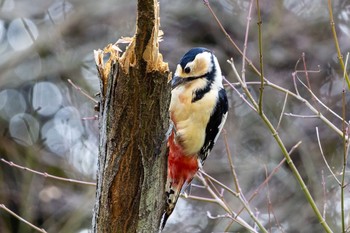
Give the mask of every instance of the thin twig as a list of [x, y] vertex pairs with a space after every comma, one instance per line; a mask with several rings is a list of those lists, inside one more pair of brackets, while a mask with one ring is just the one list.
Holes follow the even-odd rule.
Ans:
[[29, 226], [37, 231], [44, 233], [48, 233], [42, 228], [40, 228], [31, 223], [18, 215], [9, 209], [3, 204], [0, 204], [0, 208], [4, 210], [21, 221], [22, 222], [23, 222]]
[[[267, 233], [267, 231], [251, 210], [249, 206], [242, 193], [238, 192], [239, 193], [234, 192], [233, 190], [229, 188], [225, 185], [218, 181], [214, 178], [206, 173], [202, 170], [199, 170], [199, 173], [210, 179], [212, 181], [221, 186], [228, 191], [236, 196], [240, 201], [244, 208], [248, 213], [253, 220], [257, 225], [262, 232], [266, 232]], [[240, 190], [240, 188], [238, 185], [238, 189]], [[239, 215], [238, 213], [237, 216]]]
[[340, 186], [341, 184], [341, 183], [336, 176], [329, 165], [325, 157], [322, 147], [320, 139], [318, 127], [316, 127], [316, 134], [319, 147], [320, 151], [320, 152], [325, 163], [328, 169], [332, 175], [333, 177]]
[[221, 198], [216, 195], [216, 194], [208, 184], [206, 180], [203, 175], [204, 174], [206, 174], [201, 170], [199, 170], [196, 175], [196, 176], [203, 184], [214, 199], [217, 204], [221, 206], [224, 210], [232, 216], [234, 216], [234, 218], [239, 224], [247, 229], [252, 232], [256, 232], [253, 228], [240, 217], [235, 214], [222, 200]]
[[[249, 203], [253, 200], [264, 186], [267, 185], [267, 184], [273, 176], [274, 175], [278, 172], [279, 168], [283, 165], [286, 160], [286, 158], [283, 158], [281, 162], [273, 169], [269, 175], [264, 181], [264, 182], [259, 185], [252, 194], [249, 199], [248, 202]], [[292, 154], [293, 151], [299, 147], [299, 145], [303, 142], [299, 141], [296, 145], [293, 146], [289, 152], [289, 154]], [[275, 216], [275, 220], [279, 226], [279, 228], [280, 228], [282, 232], [283, 230]], [[241, 215], [240, 214], [243, 210], [243, 208], [237, 212], [237, 215]], [[232, 221], [226, 228], [227, 231], [232, 224]]]
[[317, 115], [302, 115], [290, 113], [284, 113], [285, 116], [287, 116], [301, 118], [319, 118], [319, 116]]
[[[269, 232], [271, 232], [271, 216], [272, 208], [272, 204], [270, 196], [269, 182], [266, 182], [267, 196], [267, 204], [268, 216]], [[265, 174], [266, 179], [268, 176], [268, 172], [266, 164], [264, 164]]]
[[[307, 85], [298, 78], [298, 80], [309, 92], [312, 96], [314, 100], [315, 100], [320, 104], [329, 112], [334, 116], [340, 120], [343, 121], [343, 118], [340, 116], [326, 105], [312, 92], [312, 90], [307, 87]], [[321, 113], [317, 110], [319, 114]]]
[[[248, 202], [251, 202], [260, 191], [270, 180], [278, 171], [282, 165], [283, 165], [286, 160], [286, 158], [283, 158], [277, 166], [273, 169], [269, 175], [264, 181], [264, 182], [259, 185], [252, 194], [248, 200]], [[293, 146], [289, 152], [290, 155], [295, 149], [297, 149], [302, 142], [300, 141], [295, 145]], [[240, 213], [240, 212], [241, 211], [237, 212]]]
[[234, 164], [232, 158], [230, 149], [228, 144], [227, 135], [226, 131], [223, 131], [223, 133], [225, 144], [226, 152], [229, 162], [231, 171], [234, 181], [236, 187], [236, 191], [239, 199], [256, 224], [263, 232], [267, 232], [267, 231], [261, 223], [255, 216], [251, 210], [245, 198], [243, 193], [242, 193], [238, 178], [237, 174], [236, 173]]
[[276, 131], [278, 131], [279, 128], [283, 117], [287, 101], [288, 95], [288, 93], [285, 93], [285, 96], [283, 105], [279, 119], [278, 123], [276, 127]]
[[[229, 214], [218, 215], [214, 216], [208, 211], [207, 212], [207, 217], [211, 219], [213, 219], [228, 218], [232, 220], [232, 223], [235, 222], [241, 225], [241, 224], [236, 218]], [[248, 229], [249, 231], [256, 232], [258, 232], [253, 229], [254, 228]]]
[[[260, 116], [263, 121], [270, 131], [280, 148], [282, 152], [286, 159], [286, 161], [290, 168], [293, 174], [300, 186], [307, 200], [314, 212], [318, 220], [323, 227], [326, 232], [328, 233], [332, 232], [332, 231], [327, 223], [323, 218], [314, 200], [303, 179], [298, 170], [291, 159], [291, 158], [282, 140], [278, 134], [278, 133], [268, 118], [264, 113], [265, 112], [261, 112]], [[253, 98], [249, 90], [242, 85], [243, 90], [250, 100], [254, 106], [258, 108], [256, 101]], [[239, 82], [242, 83], [242, 81], [240, 77], [239, 76], [237, 71], [233, 71], [236, 75]], [[234, 67], [232, 59], [230, 63], [231, 65], [233, 70], [237, 69]]]
[[[303, 179], [300, 175], [299, 172], [295, 166], [288, 153], [283, 142], [282, 141], [277, 132], [269, 120], [263, 112], [260, 115], [260, 116], [268, 128], [278, 144], [282, 152], [285, 157], [287, 162], [300, 186], [306, 198], [313, 210], [318, 220], [323, 227], [326, 232], [333, 232], [323, 218], [305, 183]], [[241, 50], [238, 47], [226, 31], [220, 22], [211, 8], [209, 4], [208, 0], [204, 0], [205, 5], [206, 5], [218, 24], [221, 29], [225, 35], [230, 41], [235, 48], [242, 54]], [[237, 78], [241, 84], [244, 91], [248, 98], [256, 109], [258, 109], [257, 103], [252, 97], [248, 89], [243, 85], [247, 85], [241, 81], [238, 74]], [[332, 124], [329, 120], [325, 118], [320, 118], [324, 121], [327, 122], [330, 127], [334, 126], [334, 130], [339, 133], [339, 129]], [[260, 76], [259, 72], [251, 62], [247, 58], [247, 60], [254, 71]], [[313, 106], [306, 101], [305, 104], [311, 105], [307, 107], [314, 110], [314, 111], [318, 112]], [[233, 60], [230, 63], [235, 73], [237, 73], [233, 64]], [[298, 96], [298, 100], [302, 97]], [[276, 87], [277, 89], [280, 87]], [[341, 131], [340, 135], [342, 135]]]
[[245, 84], [246, 78], [245, 80], [246, 67], [245, 69], [246, 55], [247, 46], [248, 42], [249, 30], [251, 19], [251, 14], [252, 10], [253, 0], [251, 0], [249, 6], [247, 20], [245, 35], [244, 45], [243, 49], [242, 62], [242, 79]]
[[245, 97], [245, 96], [241, 94], [235, 86], [224, 77], [223, 78], [223, 79], [228, 85], [229, 86], [236, 92], [239, 96], [252, 110], [256, 112], [257, 111]]
[[[276, 224], [281, 231], [284, 232], [284, 231], [281, 225], [278, 220], [274, 210], [273, 209], [270, 195], [270, 191], [269, 182], [266, 182], [267, 198], [267, 208], [269, 219], [269, 232], [271, 232], [271, 219], [270, 215], [272, 214]], [[268, 173], [266, 165], [264, 165], [266, 179], [268, 177]]]
[[234, 64], [234, 62], [232, 58], [230, 59], [232, 60], [227, 60], [227, 61], [231, 66], [237, 79], [241, 85], [244, 92], [248, 98], [250, 102], [256, 110], [257, 112], [259, 107], [258, 105], [251, 94], [247, 87], [246, 83], [243, 83], [243, 81], [240, 76]]
[[309, 79], [309, 75], [308, 75], [309, 73], [307, 69], [305, 57], [305, 53], [303, 51], [302, 56], [303, 66], [306, 80], [308, 85], [309, 89], [312, 90], [311, 87], [311, 85]]
[[81, 184], [93, 186], [96, 186], [96, 183], [83, 181], [67, 178], [65, 178], [57, 176], [52, 175], [45, 172], [41, 172], [22, 166], [21, 166], [10, 161], [8, 161], [2, 158], [1, 161], [9, 165], [10, 166], [14, 167], [40, 175], [45, 177], [46, 178], [50, 178], [62, 181], [66, 181], [67, 182]]
[[234, 219], [233, 217], [228, 214], [219, 215], [213, 216], [208, 210], [207, 213], [207, 217], [214, 220], [214, 219], [227, 218]]
[[343, 72], [343, 76], [345, 80], [346, 75], [347, 65], [348, 65], [349, 55], [350, 53], [348, 52], [346, 56], [345, 64], [345, 68]]
[[264, 82], [263, 63], [262, 41], [262, 21], [260, 9], [259, 0], [256, 0], [257, 7], [258, 21], [258, 32], [259, 50], [259, 55], [260, 73], [260, 83], [261, 81], [260, 87], [260, 91], [258, 104], [259, 108], [259, 114], [262, 115], [263, 111], [263, 104], [262, 106], [263, 100]]
[[226, 130], [223, 130], [223, 134], [224, 140], [226, 151], [227, 157], [229, 161], [231, 173], [236, 187], [236, 191], [237, 193], [241, 193], [241, 191], [239, 183], [236, 172], [235, 171], [235, 167], [233, 163], [232, 157], [228, 142], [227, 138], [227, 134]]
[[93, 120], [98, 120], [98, 115], [95, 115], [90, 117], [86, 117], [80, 118], [84, 121], [88, 121], [92, 120], [95, 121]]
[[343, 163], [341, 181], [341, 210], [342, 232], [345, 233], [346, 226], [345, 225], [345, 198], [344, 194], [345, 188], [345, 176], [347, 164], [347, 157], [349, 146], [348, 136], [349, 130], [348, 126], [345, 121], [346, 117], [346, 98], [345, 100], [346, 89], [347, 88], [343, 87], [342, 96], [342, 115], [343, 119], [342, 123], [343, 137]]
[[208, 178], [215, 183], [223, 188], [236, 197], [238, 197], [239, 194], [221, 182], [217, 180], [208, 174], [203, 170], [199, 170], [199, 173], [203, 174], [204, 176]]
[[294, 68], [294, 72], [292, 74], [293, 82], [295, 91], [298, 96], [300, 96], [297, 86], [296, 82], [296, 78], [298, 71], [297, 72], [297, 67], [300, 61], [300, 58], [299, 58], [296, 63]]
[[[265, 79], [265, 86], [268, 86], [276, 90], [284, 93], [288, 93], [288, 95], [293, 97], [294, 98], [295, 98], [306, 105], [314, 114], [317, 114], [321, 121], [322, 121], [340, 136], [342, 136], [343, 135], [342, 130], [339, 129], [329, 120], [320, 112], [309, 102], [304, 98], [284, 88]], [[247, 85], [260, 85], [260, 82], [247, 82]], [[332, 110], [328, 108], [327, 110], [331, 112], [332, 112]], [[234, 83], [233, 86], [237, 85], [239, 84]], [[228, 61], [231, 65], [231, 60], [229, 60]], [[340, 119], [342, 119], [341, 116]]]
[[326, 211], [327, 207], [326, 194], [326, 184], [324, 174], [323, 168], [321, 171], [322, 179], [323, 195], [323, 218], [326, 219]]
[[46, 12], [47, 16], [48, 14], [49, 20], [54, 26], [56, 26], [56, 23], [55, 23], [53, 18], [49, 10], [47, 10]]
[[[313, 92], [311, 86], [311, 84], [309, 78], [309, 72], [307, 68], [305, 56], [305, 54], [303, 51], [302, 56], [303, 66], [306, 80], [308, 88], [310, 92]], [[313, 101], [314, 101], [315, 107], [316, 109], [316, 101], [314, 97], [312, 97]]]
[[[269, 175], [264, 181], [263, 183], [262, 183], [258, 186], [250, 197], [248, 201], [248, 203], [252, 201], [258, 194], [261, 190], [269, 181], [273, 176], [274, 175], [278, 172], [279, 168], [283, 165], [286, 160], [286, 158], [283, 158], [280, 162], [272, 171]], [[301, 143], [301, 141], [300, 141], [295, 145], [293, 146], [289, 152], [290, 155]], [[230, 222], [225, 229], [225, 233], [230, 228], [233, 222]], [[245, 209], [243, 208], [237, 212], [237, 215], [241, 215], [239, 214]], [[275, 220], [277, 222], [278, 222], [276, 218]], [[279, 228], [283, 231], [283, 229]], [[280, 226], [279, 222], [278, 225]]]
[[200, 201], [212, 203], [218, 204], [217, 203], [216, 199], [210, 198], [206, 198], [193, 195], [182, 194], [181, 192], [180, 197], [187, 199], [195, 200]]
[[[328, 0], [328, 8], [329, 12], [330, 22], [331, 27], [334, 41], [339, 61], [342, 69], [344, 73], [344, 77], [346, 81], [349, 90], [350, 88], [350, 81], [347, 73], [346, 70], [340, 48], [336, 31], [334, 19], [333, 15], [332, 6], [331, 0]], [[345, 230], [345, 229], [346, 228], [342, 229]]]
[[[225, 203], [226, 206], [231, 209], [229, 205], [224, 198], [223, 194], [224, 190], [225, 189], [221, 189], [221, 192], [219, 192], [219, 191], [214, 184], [212, 180], [211, 180], [206, 177], [203, 178], [206, 179], [208, 186], [210, 186], [216, 195], [218, 199], [219, 198], [223, 203]], [[233, 212], [232, 209], [231, 212]]]
[[292, 74], [293, 82], [295, 91], [298, 96], [300, 96], [300, 94], [297, 86], [296, 79], [297, 73], [295, 70]]
[[73, 83], [74, 82], [70, 79], [66, 80], [77, 90], [80, 92], [89, 99], [91, 100], [96, 104], [98, 104], [98, 101], [96, 100], [91, 96], [84, 90], [80, 87]]
[[[225, 29], [220, 21], [211, 7], [209, 3], [209, 0], [203, 0], [203, 1], [205, 5], [209, 10], [211, 14], [214, 18], [219, 27], [226, 37], [238, 52], [243, 56], [243, 52], [242, 51], [238, 46], [233, 40], [226, 30]], [[245, 59], [249, 66], [253, 69], [256, 74], [260, 75], [258, 70], [254, 65], [250, 59], [247, 58], [249, 57], [245, 57]]]
[[35, 42], [35, 38], [28, 24], [24, 18], [22, 17], [21, 16], [21, 20], [23, 24], [31, 39], [33, 43]]
[[231, 214], [233, 214], [233, 211], [220, 199], [222, 198], [219, 198], [208, 184], [207, 182], [200, 171], [201, 170], [199, 170], [196, 175], [196, 176], [203, 184], [207, 190], [209, 192], [216, 202], [218, 204], [227, 212]]

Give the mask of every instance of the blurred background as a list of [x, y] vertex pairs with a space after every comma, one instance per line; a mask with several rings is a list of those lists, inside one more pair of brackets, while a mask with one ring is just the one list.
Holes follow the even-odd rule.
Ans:
[[[69, 78], [93, 96], [100, 90], [92, 50], [102, 48], [123, 36], [132, 36], [135, 30], [136, 1], [122, 0], [32, 0], [0, 0], [0, 157], [26, 167], [55, 175], [86, 181], [95, 181], [98, 146], [98, 126], [94, 110], [95, 103], [84, 96], [67, 82]], [[314, 93], [331, 109], [341, 115], [344, 83], [333, 40], [326, 1], [312, 0], [261, 1], [263, 37], [264, 75], [271, 81], [294, 92], [292, 72], [304, 69], [302, 62], [297, 63], [304, 52], [307, 69], [321, 71], [309, 74], [309, 82]], [[95, 193], [95, 187], [54, 180], [27, 172], [0, 162], [0, 202], [30, 222], [48, 232], [84, 233], [90, 230]], [[343, 149], [342, 139], [324, 123], [316, 118], [299, 118], [284, 116], [278, 133], [289, 150], [299, 141], [303, 143], [292, 153], [292, 158], [307, 184], [321, 211], [325, 208], [326, 220], [335, 232], [340, 232], [340, 189], [324, 163], [318, 146], [315, 127], [319, 128], [324, 154], [335, 174], [339, 175], [342, 167]], [[225, 77], [232, 82], [237, 82], [230, 65], [225, 61], [232, 57], [240, 73], [242, 58], [228, 41], [201, 0], [173, 1], [160, 0], [161, 28], [164, 32], [164, 40], [160, 45], [162, 54], [172, 70], [185, 52], [192, 47], [201, 46], [213, 50], [218, 58]], [[227, 86], [230, 108], [229, 115], [225, 128], [231, 153], [243, 193], [248, 199], [283, 158], [279, 147], [259, 117], [247, 107], [237, 94]], [[323, 232], [287, 164], [284, 164], [265, 187], [259, 192], [249, 205], [270, 232]], [[226, 213], [220, 207], [211, 203], [181, 199], [178, 204], [164, 232], [247, 232], [226, 218], [208, 218], [207, 213], [215, 217]], [[228, 32], [239, 47], [243, 48], [249, 0], [220, 0], [209, 2]], [[222, 135], [204, 167], [206, 172], [233, 189], [234, 185]], [[333, 10], [340, 46], [344, 56], [350, 49], [350, 0], [333, 0]], [[285, 98], [284, 94], [266, 87], [264, 97], [264, 110], [273, 124], [277, 125]], [[35, 231], [0, 208], [0, 233], [23, 233]], [[247, 55], [257, 67], [259, 62], [256, 8], [254, 6], [247, 49]], [[305, 115], [313, 115], [305, 105], [289, 96], [284, 112]], [[312, 100], [308, 91], [298, 83], [300, 94], [307, 99], [340, 129], [342, 122]], [[243, 208], [236, 198], [224, 192], [224, 198], [235, 212]], [[349, 222], [350, 200], [350, 188], [345, 187], [346, 221]], [[192, 195], [210, 197], [205, 189], [193, 188]], [[260, 78], [248, 68], [246, 75], [248, 81], [256, 81]], [[244, 210], [240, 216], [250, 224], [255, 225]], [[250, 90], [256, 98], [259, 93], [258, 87], [251, 85]], [[298, 77], [306, 83], [305, 73], [298, 73]], [[349, 103], [349, 93], [345, 101]], [[350, 178], [346, 175], [347, 184]]]

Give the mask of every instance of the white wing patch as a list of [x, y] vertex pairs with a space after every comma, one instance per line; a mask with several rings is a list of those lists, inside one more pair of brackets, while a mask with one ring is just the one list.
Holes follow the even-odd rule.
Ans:
[[227, 118], [228, 112], [227, 112], [222, 116], [222, 120], [219, 126], [218, 127], [219, 130], [217, 135], [216, 136], [214, 140], [214, 144], [215, 144], [220, 134], [220, 133], [222, 130]]

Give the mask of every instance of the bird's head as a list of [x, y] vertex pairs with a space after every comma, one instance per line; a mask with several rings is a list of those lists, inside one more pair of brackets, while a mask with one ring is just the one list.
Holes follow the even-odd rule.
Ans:
[[193, 48], [186, 53], [181, 59], [179, 63], [176, 68], [174, 76], [171, 82], [171, 85], [173, 89], [180, 85], [199, 79], [204, 78], [209, 81], [213, 82], [215, 78], [219, 76], [221, 82], [221, 71], [217, 59], [213, 53], [209, 50], [205, 48], [197, 47], [198, 48]]

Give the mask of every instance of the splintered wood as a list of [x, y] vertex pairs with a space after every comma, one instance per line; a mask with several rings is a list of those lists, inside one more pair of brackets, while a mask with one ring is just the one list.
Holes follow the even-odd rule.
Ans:
[[[109, 44], [103, 50], [99, 49], [98, 50], [94, 50], [94, 55], [95, 61], [99, 75], [100, 78], [102, 82], [103, 88], [103, 96], [105, 96], [107, 84], [108, 76], [110, 74], [111, 68], [113, 64], [118, 61], [119, 57], [119, 54], [121, 51], [115, 43], [115, 45]], [[106, 55], [109, 54], [109, 58], [106, 63], [105, 65], [104, 61], [104, 56]]]
[[[135, 67], [137, 62], [135, 56], [135, 36], [131, 37], [123, 37], [118, 40], [115, 44], [109, 44], [102, 50], [94, 50], [94, 56], [100, 78], [101, 78], [103, 86], [103, 95], [105, 95], [107, 83], [108, 76], [111, 71], [112, 65], [118, 62], [118, 64], [127, 75], [130, 67]], [[159, 10], [159, 3], [156, 2], [154, 12], [155, 12], [154, 23], [154, 27], [150, 38], [143, 53], [142, 59], [147, 63], [146, 72], [148, 73], [154, 71], [165, 72], [169, 72], [168, 63], [163, 62], [163, 57], [159, 50], [159, 42], [162, 41], [163, 32], [159, 29], [160, 25]], [[127, 43], [128, 45], [124, 53], [122, 51], [117, 45], [122, 43]], [[107, 54], [109, 57], [106, 63], [104, 63], [104, 59]]]
[[150, 71], [157, 70], [163, 72], [168, 71], [168, 63], [163, 63], [163, 58], [161, 53], [159, 53], [159, 43], [162, 39], [163, 32], [159, 29], [160, 25], [159, 8], [159, 3], [155, 4], [155, 13], [154, 26], [150, 40], [149, 40], [145, 50], [143, 54], [143, 58], [147, 63], [147, 72], [152, 72]]

